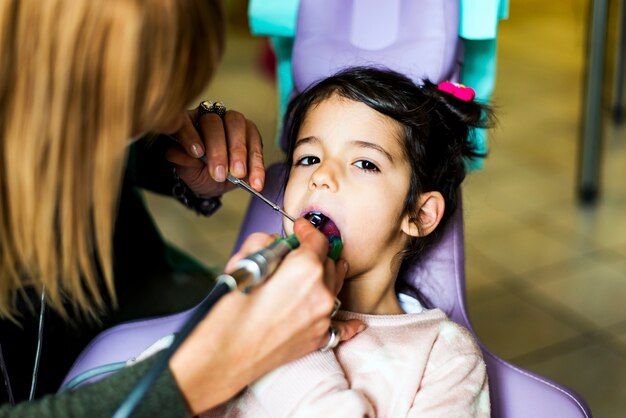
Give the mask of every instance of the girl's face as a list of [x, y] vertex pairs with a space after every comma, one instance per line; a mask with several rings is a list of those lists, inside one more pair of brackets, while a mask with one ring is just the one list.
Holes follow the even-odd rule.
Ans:
[[[395, 255], [404, 248], [408, 241], [407, 228], [408, 216], [403, 212], [405, 199], [409, 189], [410, 167], [403, 151], [401, 126], [394, 120], [373, 110], [363, 103], [333, 95], [309, 109], [299, 132], [294, 149], [292, 166], [286, 189], [284, 203], [286, 212], [299, 218], [311, 211], [319, 211], [331, 219], [339, 230], [344, 245], [342, 256], [349, 264], [351, 277], [385, 269], [388, 275], [390, 263]], [[287, 233], [291, 233], [293, 229], [291, 222], [286, 221], [284, 226]]]

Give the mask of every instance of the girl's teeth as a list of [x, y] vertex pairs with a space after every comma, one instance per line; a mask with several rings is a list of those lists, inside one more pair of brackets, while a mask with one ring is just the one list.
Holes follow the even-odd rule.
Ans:
[[328, 218], [324, 215], [320, 213], [312, 212], [310, 212], [304, 216], [305, 218], [306, 219], [318, 229], [321, 229], [328, 220]]
[[313, 211], [306, 214], [304, 218], [308, 220], [319, 230], [327, 236], [328, 239], [334, 236], [340, 237], [340, 233], [339, 230], [332, 220], [320, 212]]

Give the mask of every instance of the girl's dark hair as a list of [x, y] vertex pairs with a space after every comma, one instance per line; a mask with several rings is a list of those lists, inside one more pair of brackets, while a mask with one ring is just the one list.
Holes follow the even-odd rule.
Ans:
[[311, 86], [292, 100], [287, 109], [285, 133], [288, 142], [287, 159], [288, 167], [293, 166], [293, 151], [298, 133], [309, 109], [335, 94], [341, 97], [368, 105], [372, 109], [397, 121], [404, 131], [403, 149], [411, 167], [410, 187], [405, 200], [404, 209], [420, 229], [416, 207], [420, 194], [430, 191], [440, 191], [445, 201], [445, 210], [440, 225], [429, 235], [413, 238], [402, 254], [403, 260], [417, 259], [424, 249], [437, 240], [445, 224], [456, 209], [458, 198], [458, 189], [466, 174], [466, 164], [468, 159], [482, 158], [486, 156], [478, 152], [470, 139], [472, 128], [484, 128], [492, 126], [492, 114], [490, 108], [474, 100], [465, 101], [441, 90], [429, 80], [423, 80], [423, 85], [418, 86], [405, 76], [386, 69], [367, 67], [352, 67], [344, 70]]

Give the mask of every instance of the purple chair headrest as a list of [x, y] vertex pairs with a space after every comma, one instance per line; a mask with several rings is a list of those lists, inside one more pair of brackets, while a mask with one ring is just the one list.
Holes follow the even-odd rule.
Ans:
[[[461, 43], [458, 35], [459, 15], [459, 0], [386, 0], [382, 2], [378, 0], [301, 0], [292, 55], [292, 69], [294, 86], [291, 97], [318, 81], [348, 67], [359, 66], [370, 66], [387, 68], [409, 76], [419, 85], [424, 77], [436, 82], [445, 80], [458, 81], [460, 72]], [[280, 140], [283, 150], [288, 149], [284, 134]]]
[[292, 57], [294, 85], [296, 91], [301, 91], [312, 83], [350, 66], [369, 65], [383, 66], [412, 77], [417, 83], [425, 76], [436, 82], [446, 79], [456, 79], [455, 72], [458, 68], [457, 62], [459, 55], [459, 4], [458, 0], [368, 0], [301, 0]]

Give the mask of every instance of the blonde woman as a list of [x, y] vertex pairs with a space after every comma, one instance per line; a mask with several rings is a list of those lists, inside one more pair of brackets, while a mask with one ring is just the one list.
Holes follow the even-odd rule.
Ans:
[[[0, 0], [0, 367], [4, 384], [0, 383], [0, 416], [109, 416], [152, 360], [147, 360], [98, 383], [64, 395], [46, 395], [61, 378], [95, 324], [102, 323], [118, 302], [116, 288], [128, 278], [117, 275], [121, 263], [140, 264], [130, 272], [149, 276], [132, 251], [158, 257], [144, 235], [134, 236], [137, 246], [116, 247], [114, 231], [130, 198], [121, 192], [131, 139], [154, 133], [169, 133], [178, 141], [146, 148], [141, 142], [135, 145], [133, 178], [157, 190], [170, 191], [176, 184], [180, 199], [193, 208], [210, 214], [216, 197], [230, 189], [224, 181], [227, 170], [262, 190], [264, 178], [260, 136], [254, 124], [233, 110], [220, 117], [211, 106], [188, 113], [184, 110], [210, 79], [222, 53], [225, 32], [220, 2], [211, 0]], [[249, 295], [231, 294], [224, 298], [172, 358], [168, 369], [137, 411], [139, 415], [176, 416], [196, 414], [225, 401], [265, 372], [327, 344], [334, 294], [327, 289], [339, 289], [348, 265], [326, 261], [326, 239], [303, 220], [295, 228], [303, 246], [288, 257], [270, 282]], [[257, 234], [244, 245], [244, 254], [268, 243], [270, 237]], [[342, 339], [350, 338], [361, 324], [354, 322], [338, 324]], [[125, 224], [144, 222], [131, 216]], [[208, 166], [197, 160], [206, 153]], [[125, 230], [126, 237], [133, 237], [134, 231]], [[42, 397], [31, 403], [21, 401]]]

